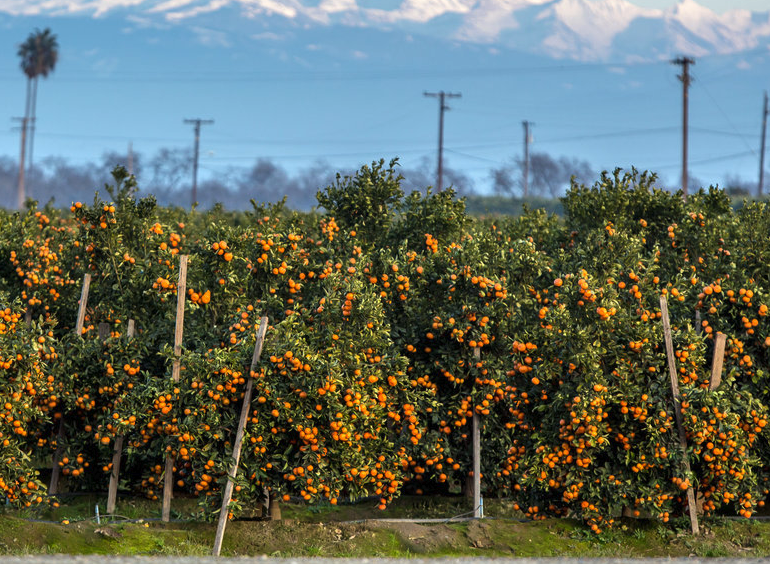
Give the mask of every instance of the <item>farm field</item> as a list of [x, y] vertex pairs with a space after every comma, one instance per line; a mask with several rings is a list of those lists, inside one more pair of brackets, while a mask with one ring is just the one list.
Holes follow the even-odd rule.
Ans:
[[[241, 409], [245, 404], [244, 440], [228, 512], [233, 519], [248, 516], [266, 497], [277, 508], [301, 501], [320, 512], [371, 496], [382, 516], [392, 513], [401, 494], [437, 503], [448, 494], [469, 491], [473, 421], [478, 421], [481, 447], [481, 489], [486, 503], [510, 504], [511, 515], [589, 538], [587, 547], [630, 528], [620, 514], [645, 518], [651, 531], [674, 532], [696, 504], [706, 531], [738, 526], [762, 534], [762, 523], [706, 525], [713, 515], [747, 518], [763, 511], [770, 488], [768, 421], [770, 210], [766, 203], [747, 203], [735, 211], [725, 193], [713, 188], [687, 198], [656, 189], [653, 177], [638, 172], [605, 174], [592, 187], [574, 186], [562, 201], [563, 219], [532, 209], [520, 216], [474, 219], [451, 192], [404, 195], [393, 163], [378, 162], [318, 192], [320, 212], [299, 215], [278, 204], [256, 205], [251, 213], [183, 211], [132, 198], [133, 179], [118, 168], [110, 192], [64, 210], [30, 208], [25, 214], [0, 214], [0, 287], [4, 307], [0, 324], [0, 456], [0, 485], [10, 505], [25, 511], [57, 510], [48, 493], [112, 491], [141, 496], [158, 509], [165, 494], [194, 502], [188, 514], [203, 523], [217, 517], [232, 458]], [[254, 359], [255, 343], [266, 317], [263, 353]]]

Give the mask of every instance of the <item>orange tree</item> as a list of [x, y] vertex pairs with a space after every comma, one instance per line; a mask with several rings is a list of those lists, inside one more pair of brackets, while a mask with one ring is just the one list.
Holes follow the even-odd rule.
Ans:
[[[761, 401], [761, 405], [766, 406], [770, 390], [767, 383], [770, 341], [770, 324], [767, 319], [770, 300], [764, 288], [750, 275], [739, 267], [730, 274], [714, 279], [709, 283], [697, 285], [697, 307], [702, 319], [700, 323], [703, 333], [711, 343], [717, 333], [723, 333], [727, 336], [724, 363], [725, 380], [719, 388], [738, 397], [747, 396], [755, 397]], [[767, 435], [764, 431], [766, 420], [763, 410], [754, 408], [744, 423], [744, 430], [749, 436], [758, 438], [758, 444], [754, 446], [752, 454], [761, 460], [761, 470], [756, 471], [762, 484], [762, 498], [770, 494], [770, 474], [767, 469], [770, 462]], [[719, 455], [713, 463], [717, 466], [725, 466]], [[718, 443], [709, 440], [709, 445]], [[730, 468], [721, 468], [726, 472]], [[742, 509], [750, 510], [751, 506]]]
[[[65, 324], [70, 321], [74, 326], [74, 319], [62, 320], [75, 308], [80, 286], [75, 279], [80, 264], [80, 249], [73, 244], [74, 229], [69, 221], [65, 220], [57, 210], [47, 207], [40, 211], [33, 202], [24, 213], [4, 214], [0, 220], [1, 239], [0, 246], [0, 279], [4, 288], [12, 298], [19, 298], [26, 309], [25, 313], [28, 319], [40, 316], [56, 319]], [[57, 326], [55, 330], [58, 334], [63, 329]]]
[[42, 503], [45, 489], [38, 476], [34, 451], [39, 445], [41, 430], [50, 420], [50, 412], [56, 404], [54, 378], [49, 367], [50, 363], [56, 362], [57, 352], [50, 324], [34, 322], [30, 324], [23, 322], [24, 309], [18, 301], [8, 302], [6, 296], [5, 303], [11, 304], [0, 311], [0, 372], [0, 397], [2, 401], [2, 410], [0, 420], [0, 453], [3, 463], [0, 473], [0, 489], [8, 502], [14, 505], [28, 507]]
[[[10, 303], [18, 300], [23, 306], [22, 314], [27, 322], [34, 320], [47, 324], [48, 329], [58, 338], [66, 328], [58, 320], [68, 317], [74, 326], [75, 316], [70, 314], [75, 306], [80, 286], [75, 281], [79, 260], [79, 249], [73, 245], [73, 229], [71, 223], [63, 219], [60, 213], [48, 207], [41, 211], [32, 203], [25, 212], [4, 215], [0, 221], [0, 280]], [[36, 442], [40, 459], [45, 446], [49, 445], [53, 429], [51, 418], [43, 417], [34, 425], [28, 427], [28, 440]], [[55, 382], [56, 388], [50, 395], [37, 395], [34, 399], [35, 407], [54, 414], [61, 397], [60, 382]], [[47, 351], [51, 359], [55, 359], [61, 347], [48, 344], [56, 349]]]
[[[65, 451], [60, 463], [63, 473], [88, 488], [103, 486], [111, 466], [113, 441], [117, 436], [125, 436], [129, 447], [142, 444], [140, 431], [146, 419], [145, 407], [147, 383], [165, 372], [164, 358], [157, 353], [173, 334], [173, 302], [167, 296], [183, 236], [155, 220], [155, 204], [153, 199], [136, 200], [132, 194], [136, 182], [119, 166], [112, 172], [116, 185], [106, 187], [114, 202], [103, 201], [97, 194], [92, 205], [76, 202], [70, 208], [79, 227], [76, 244], [83, 249], [86, 269], [92, 276], [83, 334], [77, 335], [70, 331], [62, 337], [66, 352], [62, 357], [58, 367], [64, 425], [63, 431]], [[127, 466], [145, 469], [161, 454], [131, 450]], [[135, 336], [128, 336], [128, 320], [135, 321]], [[107, 327], [105, 335], [96, 335], [98, 326]]]
[[[173, 482], [175, 488], [187, 492], [212, 494], [199, 484], [225, 472], [232, 447], [231, 442], [238, 414], [237, 406], [242, 396], [247, 358], [242, 346], [243, 334], [254, 320], [248, 318], [253, 306], [246, 306], [245, 290], [250, 272], [243, 249], [248, 237], [246, 231], [211, 219], [221, 211], [214, 210], [201, 219], [191, 215], [187, 219], [207, 226], [185, 245], [185, 253], [189, 256], [186, 289], [184, 299], [185, 319], [179, 381], [175, 382], [171, 376], [175, 356], [172, 345], [175, 310], [178, 296], [178, 251], [167, 260], [161, 256], [158, 274], [151, 286], [149, 303], [165, 311], [169, 322], [159, 347], [162, 364], [143, 384], [142, 393], [137, 402], [141, 407], [143, 416], [137, 439], [131, 446], [135, 453], [144, 453], [144, 469], [138, 487], [153, 500], [159, 497], [165, 458], [168, 453], [175, 459]], [[174, 252], [167, 247], [161, 252]]]
[[[292, 270], [304, 261], [297, 242], [303, 239], [282, 217], [281, 206], [255, 209], [250, 229], [220, 221], [221, 210], [215, 209], [201, 219], [191, 216], [191, 220], [205, 226], [188, 245], [189, 263], [185, 304], [185, 327], [180, 382], [171, 381], [170, 370], [175, 355], [169, 346], [164, 349], [166, 368], [160, 377], [146, 383], [144, 400], [147, 419], [142, 431], [142, 448], [154, 452], [171, 454], [176, 460], [174, 487], [202, 495], [204, 510], [217, 504], [208, 498], [218, 489], [216, 480], [222, 478], [227, 469], [251, 352], [246, 350], [249, 337], [253, 342], [255, 319], [266, 313], [274, 323], [286, 315], [285, 310], [297, 299], [300, 288], [298, 273], [284, 278], [290, 260]], [[163, 465], [160, 461], [149, 465], [140, 485], [150, 497], [157, 497]], [[168, 278], [160, 277], [154, 287], [159, 292], [175, 298], [175, 284]], [[294, 298], [283, 299], [290, 291]]]
[[[473, 409], [486, 421], [484, 436], [485, 448], [494, 448], [499, 421], [492, 406], [501, 400], [505, 377], [500, 361], [502, 329], [512, 310], [507, 300], [509, 283], [519, 286], [539, 267], [534, 248], [512, 245], [510, 251], [519, 263], [514, 273], [506, 271], [497, 240], [484, 229], [474, 229], [462, 203], [455, 200], [451, 191], [425, 196], [415, 193], [403, 199], [393, 162], [387, 169], [382, 162], [363, 168], [359, 175], [338, 183], [319, 196], [319, 200], [334, 216], [341, 232], [358, 236], [364, 249], [371, 249], [363, 268], [364, 274], [381, 299], [389, 320], [394, 347], [409, 359], [408, 374], [410, 387], [442, 401], [416, 406], [414, 442], [408, 453], [409, 476], [419, 493], [431, 482], [445, 485], [458, 478], [463, 485], [470, 466], [470, 430]], [[484, 456], [485, 464], [495, 456]], [[481, 358], [476, 359], [476, 349], [480, 350]], [[366, 212], [357, 211], [365, 205]]]
[[[710, 362], [706, 361], [704, 340], [687, 327], [674, 330], [674, 342], [694, 474], [685, 476], [673, 422], [672, 402], [660, 322], [656, 306], [660, 291], [651, 282], [652, 276], [634, 276], [634, 286], [640, 286], [641, 299], [619, 289], [620, 284], [602, 284], [585, 273], [555, 279], [558, 295], [547, 307], [540, 326], [528, 332], [527, 340], [537, 347], [533, 354], [517, 345], [514, 368], [520, 376], [509, 391], [513, 443], [500, 473], [507, 471], [517, 477], [509, 484], [518, 502], [529, 515], [575, 513], [600, 529], [623, 506], [646, 511], [665, 520], [684, 509], [682, 490], [694, 483], [716, 505], [747, 495], [756, 497], [758, 460], [748, 455], [757, 435], [745, 427], [755, 417], [764, 418], [764, 410], [749, 394], [709, 393], [700, 386], [708, 380]], [[713, 449], [726, 459], [714, 466]], [[739, 477], [734, 481], [725, 480], [723, 474]], [[710, 452], [698, 446], [703, 442]], [[521, 367], [532, 368], [521, 374]]]
[[257, 372], [257, 390], [248, 429], [249, 446], [243, 460], [245, 481], [237, 487], [238, 501], [261, 494], [265, 486], [276, 494], [331, 500], [368, 493], [380, 495], [382, 506], [400, 490], [405, 448], [419, 441], [415, 404], [421, 393], [406, 382], [402, 358], [392, 349], [380, 301], [360, 269], [363, 243], [354, 230], [341, 232], [333, 215], [307, 226], [303, 219], [257, 208], [249, 230], [213, 225], [193, 250], [192, 264], [206, 265], [191, 273], [189, 295], [193, 303], [190, 319], [199, 319], [198, 332], [210, 327], [208, 336], [199, 333], [182, 357], [183, 382], [158, 391], [154, 429], [165, 429], [165, 448], [189, 463], [190, 472], [179, 483], [209, 497], [218, 487], [227, 468], [238, 405], [245, 381], [244, 367], [251, 356], [255, 319], [264, 314], [270, 316], [269, 357]]
[[[417, 273], [412, 264], [425, 246], [425, 231], [417, 233], [409, 228], [424, 220], [441, 223], [445, 227], [451, 224], [447, 215], [436, 207], [432, 213], [425, 213], [429, 208], [418, 194], [413, 195], [404, 215], [406, 222], [399, 221], [403, 195], [400, 185], [401, 176], [395, 170], [396, 161], [391, 161], [386, 168], [383, 160], [361, 168], [356, 175], [337, 179], [336, 183], [318, 193], [318, 201], [331, 215], [320, 222], [325, 246], [342, 259], [325, 261], [324, 274], [336, 271], [362, 278], [369, 287], [367, 291], [378, 297], [388, 321], [377, 321], [378, 325], [387, 324], [395, 351], [404, 356], [415, 350], [406, 333], [416, 328], [419, 322], [405, 305], [412, 291], [411, 280]], [[404, 385], [419, 392], [426, 404], [407, 403], [403, 414], [396, 411], [397, 416], [409, 419], [409, 441], [405, 458], [406, 470], [416, 470], [421, 479], [426, 467], [421, 451], [427, 449], [432, 455], [440, 448], [440, 437], [426, 435], [430, 421], [434, 416], [435, 385], [423, 376], [415, 378], [410, 360], [409, 376]], [[459, 213], [456, 218], [459, 225], [463, 223], [464, 217]], [[450, 196], [444, 203], [454, 205]]]
[[[145, 380], [143, 400], [145, 417], [140, 440], [132, 446], [151, 452], [172, 454], [176, 460], [174, 487], [204, 495], [204, 506], [212, 506], [208, 499], [217, 488], [216, 481], [227, 471], [232, 439], [251, 353], [244, 343], [254, 336], [254, 319], [266, 314], [274, 324], [290, 313], [302, 300], [303, 279], [317, 280], [326, 275], [308, 257], [315, 248], [302, 232], [296, 216], [285, 217], [281, 205], [255, 208], [249, 228], [224, 223], [217, 208], [201, 219], [190, 215], [191, 222], [206, 226], [186, 246], [190, 258], [185, 299], [185, 325], [180, 382], [171, 381], [170, 370], [175, 357], [169, 345], [164, 349], [165, 367], [156, 378]], [[150, 497], [157, 497], [162, 470], [162, 461], [148, 464], [140, 485]], [[177, 298], [176, 284], [170, 273], [158, 276], [152, 290], [166, 303]]]
[[[667, 205], [651, 205], [669, 197], [659, 192], [642, 190], [633, 174], [568, 193], [565, 209], [587, 214], [584, 201], [602, 201], [603, 207], [593, 206], [590, 222], [567, 215], [570, 255], [561, 254], [533, 290], [535, 299], [514, 322], [513, 369], [515, 380], [507, 390], [512, 446], [497, 476], [513, 476], [508, 485], [522, 509], [530, 515], [577, 514], [587, 520], [596, 531], [610, 523], [622, 505], [666, 519], [684, 509], [683, 491], [692, 483], [705, 495], [707, 510], [734, 503], [743, 514], [750, 514], [758, 496], [758, 458], [750, 455], [766, 415], [764, 407], [748, 393], [707, 392], [710, 359], [706, 354], [708, 337], [696, 335], [692, 323], [697, 297], [686, 255], [680, 257], [678, 271], [674, 260], [664, 261], [659, 245], [648, 242], [671, 237], [646, 230], [654, 209], [670, 210]], [[674, 329], [674, 342], [693, 471], [688, 477], [683, 473], [679, 446], [673, 428], [673, 408], [667, 373], [658, 300], [661, 294], [668, 296]], [[604, 210], [635, 210], [632, 217], [604, 215]], [[637, 199], [651, 203], [641, 210], [622, 200]], [[675, 223], [674, 218], [666, 217], [662, 223]]]
[[405, 361], [390, 344], [388, 326], [378, 297], [362, 278], [334, 273], [318, 282], [323, 291], [322, 297], [316, 297], [276, 326], [266, 351], [269, 355], [257, 376], [254, 407], [248, 427], [248, 442], [243, 464], [249, 469], [251, 479], [285, 496], [297, 495], [308, 501], [348, 499], [369, 495], [378, 495], [382, 509], [399, 492], [407, 465], [407, 450], [420, 440], [415, 406], [428, 401], [410, 385], [404, 370]]
[[[403, 318], [411, 320], [398, 328], [398, 339], [410, 361], [409, 372], [412, 384], [432, 390], [441, 400], [439, 408], [428, 413], [426, 433], [429, 438], [412, 461], [417, 481], [430, 477], [442, 482], [458, 478], [463, 486], [471, 466], [471, 429], [474, 410], [481, 419], [483, 448], [482, 475], [488, 475], [498, 447], [499, 429], [508, 416], [495, 408], [502, 400], [507, 377], [505, 366], [506, 338], [510, 317], [516, 314], [512, 291], [525, 296], [526, 280], [544, 266], [533, 246], [527, 242], [515, 243], [503, 251], [486, 231], [471, 231], [457, 240], [429, 248], [428, 252], [415, 257], [407, 252], [402, 270], [411, 282], [407, 300], [402, 300]], [[505, 260], [523, 267], [519, 272], [507, 272], [504, 266]]]

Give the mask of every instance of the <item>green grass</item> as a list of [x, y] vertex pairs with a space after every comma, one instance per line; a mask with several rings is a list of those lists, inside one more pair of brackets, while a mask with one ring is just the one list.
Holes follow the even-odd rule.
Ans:
[[[443, 519], [466, 512], [470, 504], [462, 497], [427, 498], [405, 495], [384, 512], [376, 510], [374, 501], [368, 500], [353, 504], [308, 506], [290, 503], [282, 505], [284, 520], [277, 522], [249, 519], [228, 523], [222, 554], [227, 556], [268, 555], [288, 557], [335, 556], [339, 557], [494, 556], [536, 557], [560, 556], [583, 557], [669, 557], [695, 555], [707, 557], [729, 556], [770, 557], [770, 522], [705, 518], [701, 525], [704, 534], [696, 538], [689, 535], [689, 522], [681, 519], [666, 525], [654, 521], [623, 519], [611, 530], [595, 535], [581, 523], [568, 519], [533, 522], [523, 520], [507, 501], [485, 500], [486, 519], [479, 521], [426, 523], [373, 521], [378, 518], [400, 519], [417, 518]], [[111, 521], [107, 516], [97, 525], [93, 510], [97, 503], [102, 507], [107, 501], [98, 496], [63, 497], [61, 507], [35, 511], [4, 511], [0, 516], [0, 554], [44, 554], [209, 555], [217, 523], [190, 520], [198, 512], [195, 499], [179, 498], [174, 500], [174, 514], [182, 520], [164, 524], [157, 520], [160, 513], [159, 503], [140, 499], [120, 498], [117, 512], [121, 517]], [[142, 523], [129, 520], [148, 519]]]

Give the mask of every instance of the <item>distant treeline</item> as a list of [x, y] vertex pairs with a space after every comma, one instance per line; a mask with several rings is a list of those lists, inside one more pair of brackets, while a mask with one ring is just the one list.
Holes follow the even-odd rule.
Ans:
[[[163, 148], [147, 159], [140, 153], [105, 152], [98, 161], [76, 164], [59, 157], [41, 159], [26, 176], [26, 195], [43, 205], [50, 204], [58, 208], [67, 208], [74, 201], [91, 202], [96, 191], [104, 192], [104, 186], [111, 182], [111, 172], [118, 164], [131, 170], [137, 179], [137, 196], [153, 195], [160, 205], [188, 208], [192, 205], [191, 185], [192, 153], [189, 149]], [[467, 175], [445, 162], [443, 185], [452, 187], [458, 196], [466, 197], [468, 212], [475, 215], [519, 215], [524, 204], [560, 215], [562, 210], [559, 198], [565, 194], [573, 178], [579, 184], [592, 185], [598, 175], [587, 162], [567, 157], [553, 158], [549, 154], [533, 152], [530, 159], [527, 197], [524, 197], [521, 159], [513, 159], [508, 163], [488, 171], [488, 185], [479, 186]], [[317, 192], [336, 182], [337, 176], [346, 177], [357, 171], [336, 168], [323, 160], [291, 173], [272, 160], [257, 157], [251, 167], [231, 167], [213, 173], [201, 166], [197, 191], [197, 200], [199, 209], [210, 209], [218, 204], [227, 211], [251, 210], [251, 201], [274, 202], [286, 197], [286, 205], [295, 210], [308, 211], [317, 206]], [[424, 192], [436, 183], [435, 162], [426, 157], [415, 168], [399, 165], [398, 170], [403, 177], [401, 185], [405, 193]], [[0, 158], [0, 207], [14, 209], [17, 201], [18, 161], [6, 156]], [[755, 188], [736, 178], [731, 181], [726, 191], [738, 197], [755, 193]], [[693, 190], [709, 184], [693, 179]]]

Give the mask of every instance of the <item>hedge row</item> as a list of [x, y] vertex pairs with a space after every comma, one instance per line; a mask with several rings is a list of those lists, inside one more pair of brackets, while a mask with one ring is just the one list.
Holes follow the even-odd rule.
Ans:
[[[232, 513], [263, 495], [299, 496], [314, 504], [376, 494], [383, 509], [405, 486], [425, 493], [465, 482], [471, 468], [470, 431], [474, 411], [482, 419], [482, 486], [485, 494], [511, 497], [530, 517], [577, 515], [597, 531], [610, 525], [623, 507], [667, 520], [686, 511], [686, 489], [695, 486], [702, 509], [750, 515], [768, 496], [768, 419], [770, 209], [766, 203], [748, 203], [735, 212], [723, 191], [712, 188], [687, 198], [654, 188], [655, 177], [637, 172], [604, 174], [593, 187], [573, 186], [563, 200], [564, 220], [533, 209], [517, 217], [471, 218], [452, 192], [403, 195], [395, 163], [378, 162], [320, 191], [321, 212], [298, 214], [276, 205], [256, 205], [249, 214], [158, 208], [152, 199], [134, 200], [132, 178], [117, 168], [109, 202], [74, 203], [69, 213], [47, 209], [0, 216], [0, 282], [6, 307], [0, 329], [3, 458], [0, 485], [11, 502], [29, 505], [45, 500], [45, 487], [34, 472], [56, 456], [69, 488], [106, 488], [116, 439], [125, 440], [121, 486], [158, 498], [167, 453], [175, 457], [174, 488], [201, 496], [203, 508], [214, 509], [228, 468], [246, 378], [256, 379]], [[171, 379], [180, 255], [189, 256], [180, 382]], [[682, 402], [672, 402], [659, 299], [668, 299]], [[709, 392], [715, 334], [728, 336], [721, 386]], [[254, 373], [248, 369], [260, 316], [270, 319], [265, 351]], [[74, 332], [84, 273], [92, 277], [83, 331]], [[673, 410], [683, 413], [691, 472], [685, 472]]]

